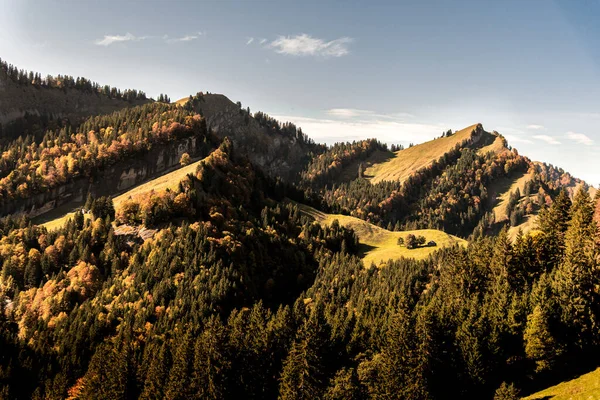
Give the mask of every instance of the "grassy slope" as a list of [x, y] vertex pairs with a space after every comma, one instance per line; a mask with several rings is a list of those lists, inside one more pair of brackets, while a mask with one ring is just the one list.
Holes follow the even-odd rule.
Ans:
[[495, 182], [490, 186], [491, 198], [497, 200], [493, 210], [497, 222], [503, 221], [508, 219], [508, 212], [507, 208], [510, 195], [512, 193], [519, 189], [520, 193], [524, 194], [524, 187], [527, 182], [533, 179], [533, 173], [523, 173], [516, 176], [510, 181], [508, 179]]
[[[116, 209], [124, 201], [130, 198], [134, 198], [147, 195], [154, 191], [161, 191], [167, 189], [176, 189], [180, 181], [187, 175], [191, 173], [195, 173], [198, 166], [202, 159], [195, 162], [149, 181], [133, 188], [124, 193], [113, 198], [113, 202]], [[74, 216], [74, 212], [71, 212], [64, 215], [41, 224], [49, 230], [53, 230], [62, 227], [68, 220]]]
[[495, 137], [491, 144], [484, 146], [478, 150], [479, 155], [484, 155], [489, 152], [492, 152], [499, 153], [507, 150], [501, 137], [500, 136], [496, 137]]
[[[421, 259], [427, 258], [433, 252], [441, 247], [451, 246], [455, 244], [466, 245], [466, 241], [438, 230], [431, 229], [397, 232], [392, 232], [354, 217], [337, 214], [327, 214], [301, 204], [302, 211], [313, 218], [320, 223], [330, 225], [336, 218], [342, 226], [352, 228], [358, 236], [363, 252], [363, 261], [365, 265], [369, 265], [373, 262], [377, 264], [393, 259], [397, 259], [403, 257]], [[411, 233], [415, 235], [422, 235], [426, 237], [427, 241], [434, 240], [438, 245], [434, 247], [424, 247], [410, 250], [405, 247], [396, 245], [399, 237], [405, 237]]]
[[594, 371], [583, 375], [570, 381], [564, 382], [524, 398], [528, 400], [540, 400], [544, 399], [561, 400], [589, 400], [596, 400], [600, 399], [600, 367]]
[[153, 192], [163, 191], [170, 188], [172, 190], [177, 189], [179, 182], [189, 174], [194, 174], [198, 166], [202, 160], [199, 160], [195, 162], [149, 181], [133, 188], [122, 194], [113, 198], [114, 207], [116, 208], [124, 201], [130, 198], [135, 199], [149, 194]]
[[364, 173], [366, 177], [370, 179], [373, 184], [382, 181], [404, 180], [414, 172], [429, 165], [435, 160], [439, 159], [442, 155], [453, 149], [456, 145], [468, 138], [477, 125], [472, 125], [460, 131], [449, 137], [438, 138], [397, 152], [385, 162], [374, 165], [366, 169]]

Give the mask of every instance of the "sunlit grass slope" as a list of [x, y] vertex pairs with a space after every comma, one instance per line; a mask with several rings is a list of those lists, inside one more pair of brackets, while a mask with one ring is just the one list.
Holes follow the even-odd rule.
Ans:
[[[113, 203], [116, 209], [124, 201], [130, 198], [134, 199], [149, 195], [152, 191], [157, 192], [166, 190], [167, 188], [173, 190], [177, 188], [180, 181], [189, 174], [194, 174], [202, 159], [195, 162], [158, 177], [135, 187], [113, 198]], [[71, 212], [41, 224], [49, 230], [54, 230], [63, 226], [68, 220], [74, 216], [74, 212]]]
[[444, 137], [436, 139], [404, 149], [394, 153], [394, 156], [381, 163], [373, 165], [364, 171], [364, 175], [374, 183], [382, 181], [403, 181], [407, 178], [414, 172], [431, 164], [433, 161], [438, 159], [451, 150], [458, 144], [469, 138], [471, 134], [476, 128], [478, 124], [475, 124], [457, 132], [449, 137]]
[[[398, 259], [402, 257], [420, 259], [427, 258], [431, 253], [440, 248], [451, 246], [457, 244], [465, 246], [468, 243], [464, 240], [437, 230], [430, 229], [396, 232], [389, 231], [355, 217], [347, 216], [339, 214], [327, 214], [304, 205], [300, 205], [303, 212], [322, 224], [328, 225], [337, 219], [342, 226], [352, 228], [358, 236], [361, 246], [363, 262], [367, 265], [373, 263], [377, 264], [393, 259]], [[405, 238], [408, 234], [421, 235], [425, 236], [427, 241], [434, 240], [438, 246], [432, 247], [423, 247], [411, 250], [397, 244], [398, 237]]]
[[600, 400], [600, 367], [594, 371], [583, 375], [575, 379], [561, 383], [524, 398], [528, 400], [540, 400], [544, 399], [561, 400]]

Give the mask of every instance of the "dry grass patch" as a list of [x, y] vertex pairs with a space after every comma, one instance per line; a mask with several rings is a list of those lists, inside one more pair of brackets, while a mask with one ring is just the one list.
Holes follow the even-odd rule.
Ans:
[[524, 400], [540, 400], [544, 399], [561, 400], [596, 400], [600, 399], [600, 367], [594, 371], [580, 376], [577, 378], [567, 382], [563, 382], [557, 385], [541, 391], [524, 398]]
[[[338, 220], [341, 225], [353, 229], [357, 235], [361, 246], [362, 258], [365, 265], [370, 265], [372, 262], [378, 265], [391, 259], [395, 260], [403, 257], [407, 258], [424, 259], [439, 248], [457, 245], [467, 246], [467, 241], [438, 230], [429, 229], [395, 232], [384, 229], [355, 217], [347, 216], [339, 214], [327, 214], [310, 207], [303, 205], [299, 205], [302, 211], [313, 218], [321, 224], [330, 225], [334, 220]], [[416, 236], [421, 235], [425, 237], [427, 241], [434, 240], [438, 246], [430, 247], [422, 247], [411, 250], [397, 244], [398, 238], [406, 238], [407, 234], [412, 234]]]
[[470, 137], [471, 133], [476, 129], [477, 124], [475, 124], [455, 133], [452, 136], [435, 139], [394, 153], [392, 157], [382, 163], [376, 164], [364, 170], [365, 177], [370, 179], [372, 183], [377, 183], [381, 181], [403, 181], [407, 178], [414, 172], [428, 166], [434, 161], [453, 149], [457, 144], [461, 143]]

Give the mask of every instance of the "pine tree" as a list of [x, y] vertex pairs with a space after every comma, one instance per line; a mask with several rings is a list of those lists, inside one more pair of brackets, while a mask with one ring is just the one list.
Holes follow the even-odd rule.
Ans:
[[191, 338], [189, 332], [182, 335], [182, 337], [178, 341], [175, 353], [173, 359], [173, 365], [169, 373], [169, 377], [165, 392], [165, 399], [171, 400], [182, 399], [186, 399], [191, 397], [190, 384], [189, 386], [190, 369], [192, 361], [192, 357]]
[[536, 372], [540, 372], [551, 369], [555, 358], [558, 354], [557, 344], [549, 330], [548, 316], [541, 305], [537, 305], [527, 319], [527, 323], [523, 339], [525, 343], [525, 352], [528, 358], [535, 361], [536, 365]]
[[598, 338], [598, 302], [599, 298], [598, 293], [599, 276], [595, 261], [597, 251], [595, 242], [596, 226], [593, 220], [593, 207], [590, 197], [586, 190], [581, 189], [575, 196], [571, 210], [571, 216], [565, 236], [565, 255], [555, 274], [553, 285], [556, 291], [562, 311], [561, 319], [565, 325], [571, 328], [572, 335], [578, 337], [577, 342], [581, 347], [587, 339]]
[[220, 399], [226, 397], [226, 384], [231, 364], [226, 355], [227, 351], [226, 344], [227, 341], [225, 328], [218, 317], [211, 317], [207, 322], [204, 330], [197, 339], [194, 346], [193, 368], [191, 376], [191, 391], [195, 393], [195, 399]]
[[170, 361], [170, 354], [168, 346], [165, 341], [160, 348], [159, 352], [151, 360], [144, 382], [143, 390], [139, 398], [141, 399], [154, 400], [161, 400], [165, 398], [164, 391], [169, 369]]
[[283, 400], [300, 399], [316, 399], [322, 397], [324, 372], [323, 359], [323, 353], [325, 344], [324, 340], [328, 337], [325, 330], [326, 324], [323, 319], [322, 312], [317, 305], [315, 310], [312, 310], [309, 318], [301, 329], [298, 339], [293, 343], [289, 353], [284, 362], [283, 368], [280, 380], [279, 399]]
[[568, 222], [570, 218], [571, 201], [566, 190], [562, 189], [550, 207], [543, 207], [539, 214], [538, 224], [539, 228], [544, 234], [543, 244], [545, 248], [545, 257], [546, 264], [545, 269], [548, 271], [558, 265], [562, 257], [564, 250], [564, 234], [568, 226]]

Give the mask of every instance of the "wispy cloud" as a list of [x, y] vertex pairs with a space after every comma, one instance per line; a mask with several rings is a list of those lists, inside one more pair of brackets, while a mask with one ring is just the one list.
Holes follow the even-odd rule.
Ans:
[[248, 37], [246, 43], [246, 45], [249, 45], [253, 43], [254, 42], [254, 38], [252, 37]]
[[173, 38], [169, 38], [168, 35], [163, 36], [163, 39], [168, 43], [187, 42], [199, 39], [203, 34], [202, 32], [197, 32], [197, 33], [186, 35], [181, 37]]
[[350, 108], [334, 108], [326, 111], [326, 114], [331, 117], [345, 119], [359, 118], [366, 119], [384, 119], [388, 120], [401, 119], [414, 118], [413, 114], [401, 112], [390, 114], [384, 114], [369, 110], [356, 109]]
[[133, 41], [138, 41], [143, 40], [149, 38], [146, 36], [138, 37], [130, 33], [126, 33], [125, 35], [106, 35], [101, 39], [96, 40], [94, 43], [101, 46], [108, 46], [112, 44], [117, 43]]
[[553, 137], [546, 135], [534, 135], [533, 138], [538, 140], [543, 141], [547, 143], [553, 145], [557, 145], [562, 143]]
[[327, 114], [334, 117], [351, 118], [366, 115], [373, 114], [373, 111], [356, 109], [346, 108], [333, 108], [335, 109], [330, 109], [326, 111]]
[[542, 125], [536, 124], [529, 124], [531, 125], [527, 125], [527, 129], [532, 130], [543, 130], [547, 129]]
[[348, 45], [354, 40], [348, 37], [344, 37], [330, 41], [326, 41], [322, 39], [316, 38], [306, 34], [291, 36], [280, 36], [275, 40], [270, 43], [268, 47], [272, 48], [276, 52], [280, 54], [299, 56], [312, 56], [335, 57], [340, 57], [349, 54]]
[[261, 38], [259, 42], [260, 45], [262, 45], [267, 42], [267, 39], [265, 38]]
[[584, 134], [580, 133], [576, 133], [571, 131], [566, 133], [566, 137], [572, 141], [577, 142], [575, 143], [582, 144], [587, 146], [591, 146], [594, 144], [594, 140]]
[[534, 143], [530, 140], [516, 135], [508, 134], [504, 134], [503, 136], [506, 138], [509, 143], [509, 144], [516, 143], [520, 143], [529, 144]]

